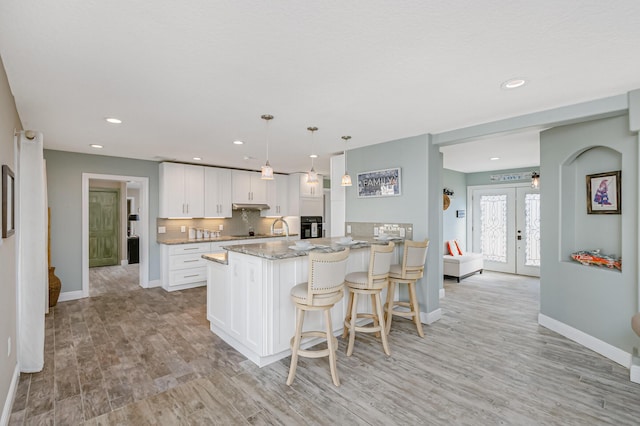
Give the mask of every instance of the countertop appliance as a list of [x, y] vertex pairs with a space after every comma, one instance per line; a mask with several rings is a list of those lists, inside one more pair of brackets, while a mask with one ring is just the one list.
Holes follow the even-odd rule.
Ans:
[[322, 228], [323, 222], [322, 216], [301, 216], [300, 220], [301, 224], [301, 228], [300, 235], [301, 239], [317, 238], [321, 238], [323, 234]]

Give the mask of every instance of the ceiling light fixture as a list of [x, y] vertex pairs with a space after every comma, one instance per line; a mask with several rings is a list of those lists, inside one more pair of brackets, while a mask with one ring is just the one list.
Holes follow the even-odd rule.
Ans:
[[531, 187], [536, 189], [539, 188], [540, 175], [537, 171], [533, 171], [531, 177], [532, 178], [531, 183]]
[[311, 150], [312, 154], [310, 156], [312, 160], [311, 163], [311, 168], [307, 175], [307, 183], [314, 184], [318, 184], [318, 177], [317, 173], [314, 168], [314, 160], [317, 156], [313, 157], [314, 139], [314, 132], [319, 129], [316, 127], [310, 127], [306, 128], [311, 132]]
[[122, 122], [123, 121], [119, 119], [114, 117], [108, 117], [104, 119], [111, 124], [121, 124]]
[[244, 142], [240, 140], [235, 140], [234, 139], [233, 144], [238, 145], [242, 145]]
[[344, 166], [345, 171], [343, 176], [342, 177], [341, 182], [341, 186], [345, 187], [350, 186], [352, 186], [352, 181], [350, 176], [347, 171], [347, 143], [351, 136], [343, 136], [341, 137], [345, 142], [344, 158], [345, 164], [345, 168]]
[[95, 144], [90, 144], [90, 147], [97, 149], [102, 149], [103, 147], [103, 145]]
[[193, 157], [193, 160], [198, 161], [202, 161], [202, 158], [200, 157]]
[[265, 165], [261, 169], [261, 179], [266, 180], [274, 180], [273, 173], [273, 169], [270, 165], [269, 160], [269, 123], [274, 117], [268, 114], [260, 116], [266, 123], [266, 161]]
[[522, 78], [514, 78], [506, 81], [501, 84], [501, 88], [509, 90], [509, 89], [513, 89], [521, 87], [526, 84], [526, 80]]
[[491, 161], [495, 161], [500, 159], [500, 157], [491, 157], [490, 159]]

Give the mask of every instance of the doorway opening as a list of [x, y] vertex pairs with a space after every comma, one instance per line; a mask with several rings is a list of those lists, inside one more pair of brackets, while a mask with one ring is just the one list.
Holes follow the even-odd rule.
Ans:
[[149, 223], [148, 212], [149, 198], [148, 177], [139, 177], [82, 173], [82, 289], [83, 297], [95, 296], [108, 291], [119, 292], [141, 287], [148, 288], [149, 250], [148, 238], [149, 234]]
[[540, 277], [540, 194], [538, 189], [526, 184], [506, 184], [508, 185], [468, 186], [468, 199], [471, 200], [469, 211], [468, 231], [473, 251], [483, 253], [485, 270]]

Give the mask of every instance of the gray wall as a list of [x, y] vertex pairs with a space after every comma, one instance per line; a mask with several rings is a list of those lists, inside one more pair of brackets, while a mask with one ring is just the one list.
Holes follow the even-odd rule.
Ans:
[[154, 229], [159, 207], [159, 168], [156, 162], [114, 157], [45, 150], [44, 155], [47, 162], [48, 198], [51, 211], [51, 253], [52, 265], [56, 267], [56, 274], [62, 281], [62, 292], [82, 290], [82, 174], [87, 173], [145, 177], [149, 177], [149, 281], [160, 279], [159, 250]]
[[[630, 327], [630, 318], [636, 312], [637, 282], [638, 158], [637, 137], [630, 133], [627, 116], [622, 116], [555, 128], [541, 133], [541, 188], [542, 252], [540, 313], [577, 329], [607, 343], [630, 353], [637, 340]], [[585, 174], [622, 170], [622, 216], [586, 215], [586, 193]], [[578, 264], [568, 258], [571, 251], [598, 247], [619, 251], [623, 259], [622, 272]]]
[[[443, 188], [447, 188], [454, 191], [454, 196], [450, 199], [451, 203], [448, 209], [443, 212], [443, 241], [456, 240], [464, 247], [460, 247], [466, 250], [466, 220], [467, 200], [466, 202], [467, 191], [466, 174], [448, 169], [443, 169]], [[460, 218], [456, 217], [456, 210], [465, 210], [465, 218]]]
[[[413, 240], [429, 238], [431, 242], [427, 262], [426, 280], [418, 284], [418, 296], [422, 305], [421, 311], [431, 312], [439, 307], [438, 292], [442, 279], [441, 270], [441, 250], [437, 250], [441, 243], [442, 224], [441, 213], [442, 209], [433, 208], [433, 198], [442, 202], [441, 171], [442, 160], [438, 148], [431, 144], [427, 134], [355, 149], [349, 151], [349, 171], [354, 181], [354, 186], [346, 188], [346, 222], [376, 222], [413, 223]], [[401, 167], [401, 195], [394, 197], [358, 198], [356, 181], [357, 173], [388, 168]]]
[[[7, 398], [12, 376], [17, 364], [16, 351], [17, 340], [16, 333], [17, 316], [16, 307], [16, 241], [17, 235], [15, 234], [9, 238], [0, 240], [0, 407], [3, 407]], [[14, 100], [9, 87], [3, 64], [0, 58], [0, 164], [10, 166], [11, 170], [16, 171], [14, 160], [14, 129], [21, 130], [22, 126], [16, 108]], [[9, 338], [12, 343], [11, 355], [7, 356], [7, 347]]]

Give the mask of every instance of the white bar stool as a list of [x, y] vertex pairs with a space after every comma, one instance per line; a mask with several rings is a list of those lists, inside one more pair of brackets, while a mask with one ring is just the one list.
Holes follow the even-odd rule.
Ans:
[[[330, 369], [334, 385], [339, 387], [340, 383], [337, 372], [336, 357], [337, 341], [333, 334], [330, 310], [335, 304], [343, 298], [343, 290], [347, 264], [350, 251], [347, 247], [344, 251], [332, 253], [309, 252], [309, 267], [308, 282], [298, 284], [291, 289], [290, 296], [296, 308], [296, 327], [295, 334], [291, 341], [292, 354], [289, 374], [286, 382], [287, 386], [292, 384], [295, 376], [299, 356], [311, 358], [329, 357]], [[326, 326], [326, 331], [310, 331], [302, 332], [304, 316], [307, 311], [319, 311], [324, 311]], [[311, 350], [299, 349], [303, 338], [322, 337], [327, 339], [327, 349]]]

